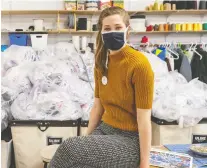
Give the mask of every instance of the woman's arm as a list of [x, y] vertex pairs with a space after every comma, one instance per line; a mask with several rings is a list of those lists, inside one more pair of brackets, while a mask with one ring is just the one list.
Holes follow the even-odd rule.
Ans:
[[137, 116], [138, 128], [140, 139], [140, 158], [141, 156], [140, 164], [140, 168], [149, 168], [150, 146], [151, 148], [151, 111], [153, 102], [154, 86], [154, 74], [152, 70], [152, 68], [149, 62], [145, 56], [143, 54], [139, 53], [139, 57], [140, 59], [139, 64], [135, 67], [132, 79], [133, 85], [134, 83], [135, 96], [135, 100], [137, 112]]
[[140, 168], [149, 168], [149, 161], [151, 145], [151, 110], [141, 109], [137, 109], [137, 115], [138, 129], [139, 133], [140, 147]]
[[91, 111], [90, 116], [88, 128], [87, 133], [87, 135], [90, 135], [98, 125], [100, 123], [102, 116], [104, 112], [104, 109], [99, 98], [95, 98], [94, 104]]

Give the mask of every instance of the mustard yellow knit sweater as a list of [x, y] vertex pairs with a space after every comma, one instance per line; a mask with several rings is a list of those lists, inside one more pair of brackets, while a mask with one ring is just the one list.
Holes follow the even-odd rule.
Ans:
[[154, 75], [150, 64], [146, 57], [143, 54], [127, 45], [128, 46], [123, 47], [119, 52], [113, 55], [109, 55], [108, 71], [108, 75], [107, 77], [108, 81], [107, 85], [102, 85], [102, 74], [96, 67], [94, 71], [95, 77], [95, 97], [100, 99], [105, 111], [102, 118], [102, 121], [116, 128], [129, 131], [137, 131], [138, 127], [136, 116], [136, 109], [151, 109], [153, 100], [154, 79]]

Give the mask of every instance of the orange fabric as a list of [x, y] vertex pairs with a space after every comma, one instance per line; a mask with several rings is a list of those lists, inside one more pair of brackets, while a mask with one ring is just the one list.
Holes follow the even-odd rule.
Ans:
[[102, 76], [101, 72], [95, 68], [95, 97], [100, 99], [105, 111], [102, 119], [105, 123], [117, 128], [124, 130], [131, 131], [135, 131], [138, 129], [136, 115], [136, 109], [151, 109], [153, 100], [154, 78], [154, 74], [152, 70], [151, 66], [147, 58], [141, 53], [135, 50], [129, 46], [126, 46], [114, 55], [109, 55], [108, 73], [107, 77], [108, 81], [107, 85], [103, 85], [101, 80]]

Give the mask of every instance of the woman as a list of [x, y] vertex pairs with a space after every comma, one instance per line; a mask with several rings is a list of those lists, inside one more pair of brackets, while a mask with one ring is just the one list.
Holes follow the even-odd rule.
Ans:
[[95, 70], [95, 100], [94, 105], [91, 111], [88, 129], [87, 136], [70, 138], [61, 144], [50, 164], [50, 168], [139, 168], [149, 168], [149, 158], [151, 143], [151, 110], [153, 98], [153, 94], [154, 76], [150, 65], [147, 59], [144, 55], [130, 47], [126, 42], [129, 34], [129, 15], [125, 10], [117, 7], [113, 7], [104, 10], [101, 14], [98, 22], [99, 30], [97, 38], [97, 50], [95, 55], [96, 59]]

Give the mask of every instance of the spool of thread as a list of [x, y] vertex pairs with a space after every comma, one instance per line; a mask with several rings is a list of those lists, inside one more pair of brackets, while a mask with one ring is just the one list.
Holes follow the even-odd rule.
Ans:
[[207, 23], [203, 23], [203, 30], [207, 30]]
[[196, 23], [193, 24], [193, 29], [194, 31], [198, 31], [198, 24]]
[[176, 31], [181, 31], [181, 24], [176, 24]]
[[165, 25], [161, 24], [159, 26], [159, 31], [164, 31], [164, 26]]
[[181, 31], [186, 31], [187, 29], [187, 23], [186, 25], [185, 23], [181, 25]]
[[160, 6], [160, 11], [163, 11], [164, 9], [164, 5], [162, 3]]
[[171, 10], [171, 3], [165, 3], [164, 6], [164, 10], [168, 10], [167, 11]]
[[198, 31], [202, 31], [202, 24], [200, 23], [197, 24], [198, 30]]
[[154, 27], [154, 31], [159, 31], [159, 25], [156, 24]]
[[185, 30], [189, 31], [193, 31], [193, 24], [189, 23], [187, 25], [187, 29]]
[[164, 29], [165, 31], [169, 31], [169, 24], [164, 24]]
[[153, 6], [151, 4], [149, 7], [149, 11], [152, 11], [153, 10]]
[[171, 31], [176, 31], [176, 24], [171, 24]]
[[157, 1], [155, 1], [154, 6], [154, 10], [158, 11], [159, 9], [159, 5]]
[[176, 4], [172, 4], [172, 10], [176, 10]]

